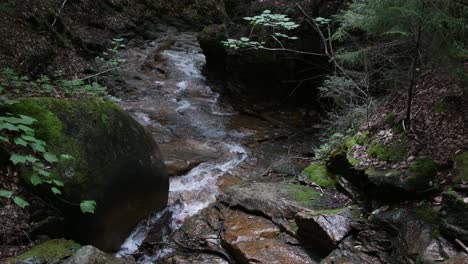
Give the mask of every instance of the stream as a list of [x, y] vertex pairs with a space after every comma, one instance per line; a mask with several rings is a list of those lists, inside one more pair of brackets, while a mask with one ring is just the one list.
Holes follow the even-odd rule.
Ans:
[[[272, 162], [271, 157], [278, 160], [273, 154], [286, 153], [290, 152], [290, 146], [278, 144], [264, 144], [253, 152], [251, 148], [259, 142], [275, 141], [275, 138], [287, 137], [288, 130], [276, 127], [261, 118], [240, 113], [227, 103], [222, 101], [220, 95], [209, 86], [202, 72], [206, 60], [198, 43], [196, 33], [186, 33], [168, 32], [157, 39], [139, 48], [125, 50], [125, 58], [137, 61], [119, 72], [119, 76], [126, 81], [125, 86], [132, 88], [121, 96], [122, 100], [120, 105], [151, 132], [158, 143], [169, 167], [179, 172], [170, 178], [169, 202], [166, 209], [142, 221], [129, 236], [116, 255], [124, 256], [134, 254], [154, 225], [165, 226], [163, 243], [171, 232], [180, 228], [186, 218], [192, 216], [215, 201], [219, 192], [218, 179], [227, 175], [237, 175], [242, 178], [266, 169]], [[145, 256], [139, 263], [152, 263], [172, 253], [173, 249], [169, 247], [158, 251], [155, 256]]]

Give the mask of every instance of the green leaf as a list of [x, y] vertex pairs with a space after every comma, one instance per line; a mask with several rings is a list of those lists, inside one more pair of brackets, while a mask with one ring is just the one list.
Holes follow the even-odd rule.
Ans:
[[13, 163], [13, 164], [17, 165], [19, 163], [23, 163], [29, 162], [34, 163], [38, 161], [38, 159], [33, 156], [29, 155], [12, 154], [10, 158], [10, 159]]
[[37, 121], [37, 120], [31, 117], [24, 115], [19, 115], [21, 120], [23, 121], [21, 123], [25, 125], [30, 125]]
[[27, 126], [23, 125], [19, 125], [17, 126], [19, 130], [21, 130], [25, 132], [34, 132], [34, 129], [31, 128]]
[[30, 179], [29, 179], [32, 185], [35, 186], [36, 186], [43, 183], [43, 180], [38, 175], [34, 174], [32, 175], [31, 175]]
[[64, 161], [72, 160], [74, 159], [73, 156], [66, 154], [62, 154], [60, 157], [61, 160]]
[[0, 197], [8, 198], [12, 198], [11, 197], [13, 193], [12, 191], [4, 190], [5, 189], [0, 189]]
[[62, 192], [56, 187], [51, 187], [51, 191], [55, 194], [57, 195], [58, 194], [62, 194]]
[[46, 152], [45, 147], [41, 144], [35, 143], [31, 143], [30, 145], [33, 150], [41, 153], [45, 153]]
[[6, 137], [0, 136], [0, 141], [2, 141], [6, 143], [9, 143], [9, 139]]
[[83, 214], [84, 213], [89, 213], [94, 214], [96, 207], [96, 202], [93, 200], [85, 200], [80, 203], [80, 208]]
[[0, 130], [6, 130], [4, 129], [11, 131], [19, 131], [19, 130], [18, 126], [14, 125], [10, 123], [1, 123], [0, 126]]
[[48, 161], [49, 163], [53, 163], [58, 162], [58, 160], [57, 156], [56, 156], [53, 154], [49, 152], [44, 153], [43, 155], [47, 162]]
[[22, 208], [24, 208], [30, 205], [28, 202], [21, 197], [17, 196], [15, 196], [13, 200], [15, 204], [16, 204]]
[[63, 185], [65, 184], [61, 181], [57, 180], [53, 180], [53, 183], [58, 186], [61, 187], [65, 186]]
[[15, 137], [14, 142], [16, 145], [20, 145], [25, 147], [29, 144], [23, 139], [18, 137], [19, 138], [16, 138]]
[[39, 167], [35, 167], [37, 166], [33, 167], [34, 171], [43, 176], [48, 177], [50, 176], [50, 173], [47, 171]]

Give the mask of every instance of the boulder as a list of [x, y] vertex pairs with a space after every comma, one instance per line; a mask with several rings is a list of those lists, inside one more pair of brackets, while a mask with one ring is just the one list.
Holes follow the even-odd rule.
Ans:
[[134, 260], [130, 258], [124, 259], [115, 257], [100, 250], [92, 246], [84, 246], [78, 250], [75, 254], [66, 260], [61, 263], [64, 264], [137, 264]]
[[[75, 204], [83, 200], [96, 200], [97, 206], [96, 214], [81, 214], [79, 206], [71, 206], [67, 203], [59, 204], [65, 217], [66, 236], [84, 244], [91, 244], [107, 251], [116, 250], [140, 220], [151, 212], [160, 210], [166, 206], [168, 195], [168, 176], [158, 147], [149, 133], [128, 114], [112, 102], [92, 97], [73, 101], [66, 101], [50, 98], [36, 98], [22, 99], [10, 109], [14, 113], [30, 116], [38, 120], [34, 125], [36, 137], [45, 141], [49, 150], [58, 156], [65, 154], [73, 156], [72, 160], [58, 163], [52, 170], [52, 176], [64, 182], [62, 199]], [[41, 194], [49, 193], [49, 188], [43, 188]]]
[[454, 239], [458, 239], [465, 243], [468, 243], [468, 197], [458, 192], [450, 190], [443, 193], [442, 197], [443, 197], [442, 209], [443, 209], [444, 216], [441, 220], [441, 230], [443, 234], [449, 237]]
[[15, 264], [44, 264], [42, 263], [52, 264], [61, 263], [62, 260], [74, 254], [81, 246], [73, 241], [69, 240], [61, 239], [54, 239], [45, 242], [41, 244], [35, 246], [24, 253], [16, 257], [8, 259], [6, 263]]
[[296, 215], [296, 223], [298, 227], [298, 234], [305, 244], [311, 247], [316, 248], [326, 254], [335, 249], [338, 244], [351, 230], [351, 222], [353, 219], [352, 209], [348, 208], [339, 208], [332, 210], [315, 211], [305, 212], [301, 212]]
[[258, 212], [272, 218], [280, 218], [293, 219], [298, 212], [311, 209], [314, 210], [327, 208], [331, 205], [338, 206], [345, 204], [348, 200], [348, 198], [334, 189], [323, 189], [323, 193], [311, 187], [296, 184], [292, 184], [285, 182], [242, 182], [242, 183], [232, 186], [226, 188], [220, 198], [224, 202], [233, 206], [238, 206], [252, 212]]
[[428, 207], [405, 207], [397, 209], [383, 208], [374, 212], [370, 219], [360, 223], [358, 222], [352, 224], [354, 231], [339, 244], [337, 249], [330, 253], [324, 261], [325, 264], [340, 263], [357, 263], [362, 264], [385, 263], [439, 263], [452, 257], [455, 257], [458, 253], [455, 247], [447, 240], [438, 233], [438, 226], [437, 213]]
[[223, 238], [223, 245], [227, 250], [235, 259], [239, 263], [243, 264], [252, 263], [278, 264], [283, 263], [319, 263], [312, 259], [301, 247], [295, 246], [285, 242], [281, 237], [279, 228], [270, 221], [262, 217], [247, 214], [240, 211], [232, 211], [226, 212], [224, 226], [225, 230]]

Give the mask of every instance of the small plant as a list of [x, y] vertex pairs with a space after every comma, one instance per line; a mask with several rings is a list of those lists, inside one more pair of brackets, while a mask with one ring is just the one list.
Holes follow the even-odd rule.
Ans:
[[[69, 160], [74, 158], [69, 155], [63, 154], [58, 157], [47, 149], [47, 143], [35, 137], [35, 131], [32, 126], [37, 120], [31, 117], [24, 115], [14, 115], [10, 113], [6, 113], [0, 116], [0, 146], [4, 148], [10, 155], [9, 160], [16, 166], [21, 166], [23, 171], [27, 171], [25, 178], [31, 185], [36, 186], [45, 184], [49, 186], [51, 192], [55, 195], [61, 195], [62, 192], [60, 188], [64, 186], [63, 182], [52, 176], [50, 170], [55, 163]], [[30, 205], [23, 197], [17, 195], [11, 190], [0, 189], [0, 197], [12, 199], [14, 203], [23, 208]], [[93, 213], [96, 205], [94, 201], [82, 201], [80, 207], [83, 213]], [[17, 101], [0, 98], [0, 107], [3, 107], [15, 104]], [[10, 74], [10, 80], [23, 81]], [[45, 77], [39, 82], [45, 82]]]
[[[294, 40], [298, 39], [297, 37], [288, 35], [288, 32], [299, 27], [298, 23], [292, 22], [290, 18], [282, 14], [274, 14], [269, 10], [264, 10], [261, 15], [250, 17], [244, 17], [244, 20], [249, 21], [251, 28], [249, 36], [238, 39], [230, 39], [222, 42], [225, 47], [236, 50], [239, 49], [260, 49], [273, 50], [275, 49], [266, 47], [266, 39], [271, 38], [281, 46], [280, 50], [286, 50], [281, 40]], [[255, 30], [261, 26], [261, 30], [254, 36]]]
[[7, 90], [11, 93], [17, 94], [23, 96], [27, 94], [31, 96], [37, 95], [44, 96], [51, 96], [55, 97], [58, 95], [69, 97], [77, 97], [85, 95], [89, 95], [106, 98], [115, 102], [119, 101], [119, 99], [109, 95], [105, 86], [103, 86], [96, 82], [88, 82], [78, 79], [70, 80], [66, 80], [62, 72], [58, 71], [52, 79], [48, 76], [44, 75], [39, 76], [36, 80], [31, 80], [27, 77], [18, 75], [14, 70], [5, 67], [0, 73], [0, 91]]
[[111, 66], [115, 66], [120, 64], [126, 62], [126, 60], [121, 58], [116, 57], [117, 54], [119, 50], [124, 48], [127, 46], [124, 44], [125, 40], [126, 39], [120, 38], [116, 38], [111, 41], [111, 47], [101, 54], [101, 56], [96, 57], [96, 61], [98, 61], [101, 65], [102, 66], [106, 67]]
[[332, 149], [339, 145], [343, 140], [344, 139], [344, 135], [340, 133], [334, 133], [329, 138], [325, 139], [323, 144], [321, 144], [318, 148], [314, 148], [314, 152], [315, 156], [314, 155], [314, 160], [319, 160], [323, 159], [330, 153]]

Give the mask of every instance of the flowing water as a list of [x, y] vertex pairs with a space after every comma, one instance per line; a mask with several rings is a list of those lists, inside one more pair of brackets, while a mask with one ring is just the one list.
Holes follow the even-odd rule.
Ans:
[[[154, 41], [126, 51], [126, 56], [132, 64], [119, 72], [123, 89], [120, 96], [123, 100], [120, 105], [129, 112], [152, 133], [159, 145], [169, 168], [179, 168], [170, 179], [169, 202], [166, 209], [141, 222], [124, 243], [118, 255], [124, 256], [134, 254], [155, 225], [162, 234], [161, 241], [164, 245], [172, 231], [179, 229], [185, 220], [215, 202], [219, 193], [218, 178], [231, 175], [245, 177], [255, 174], [261, 174], [263, 170], [272, 168], [272, 163], [291, 164], [290, 160], [283, 161], [292, 155], [291, 149], [299, 149], [303, 146], [310, 147], [311, 143], [290, 133], [295, 130], [281, 128], [266, 119], [238, 112], [228, 103], [222, 101], [221, 96], [210, 87], [202, 73], [205, 58], [199, 46], [195, 33], [185, 33], [169, 32]], [[140, 263], [151, 263], [168, 255], [174, 250], [167, 246], [160, 249], [156, 255], [142, 257]], [[278, 140], [282, 138], [295, 140], [287, 142]], [[302, 142], [300, 146], [296, 146], [292, 142]], [[293, 167], [291, 173], [297, 173]], [[288, 118], [292, 115], [286, 112]]]
[[[188, 172], [170, 179], [169, 204], [165, 211], [161, 212], [142, 222], [123, 244], [119, 255], [130, 255], [136, 251], [145, 238], [147, 233], [160, 219], [167, 211], [171, 212], [172, 217], [169, 224], [171, 230], [178, 229], [186, 218], [195, 214], [215, 201], [218, 194], [217, 179], [227, 173], [231, 172], [248, 158], [249, 152], [239, 143], [246, 132], [225, 128], [230, 119], [239, 114], [230, 107], [219, 102], [219, 94], [211, 90], [201, 72], [205, 59], [198, 45], [195, 34], [189, 33], [182, 33], [169, 38], [165, 36], [142, 49], [130, 51], [129, 57], [140, 58], [143, 66], [126, 72], [130, 75], [135, 74], [132, 85], [140, 87], [133, 96], [126, 96], [121, 105], [151, 131], [163, 150], [163, 154], [172, 152], [172, 156], [196, 155], [209, 156], [208, 160], [199, 164]], [[164, 249], [156, 256], [148, 256], [142, 262], [158, 259], [171, 252], [171, 249]], [[171, 47], [165, 50], [160, 49], [168, 41], [172, 42]]]

